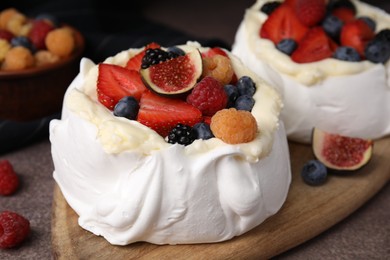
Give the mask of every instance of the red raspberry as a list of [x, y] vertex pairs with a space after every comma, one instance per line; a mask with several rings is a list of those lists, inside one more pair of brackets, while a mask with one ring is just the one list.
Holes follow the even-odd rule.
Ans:
[[222, 84], [217, 80], [212, 77], [208, 76], [199, 81], [196, 85], [192, 91], [187, 97], [187, 102], [200, 110], [204, 116], [212, 116], [218, 111], [226, 107], [227, 103], [227, 95], [224, 89]]
[[23, 242], [26, 238], [30, 232], [30, 224], [29, 220], [22, 216], [17, 213], [9, 211], [4, 211], [0, 213], [0, 248], [11, 248], [16, 246]]
[[11, 39], [15, 36], [12, 33], [6, 30], [2, 29], [0, 29], [0, 39], [3, 39], [9, 42], [11, 41]]
[[53, 25], [44, 20], [38, 20], [34, 21], [33, 25], [29, 34], [29, 38], [34, 45], [37, 49], [46, 49], [45, 39], [47, 35], [50, 31], [54, 29]]
[[4, 195], [5, 196], [13, 194], [17, 189], [19, 186], [19, 179], [12, 166], [8, 160], [2, 160], [4, 161], [0, 161], [0, 195]]

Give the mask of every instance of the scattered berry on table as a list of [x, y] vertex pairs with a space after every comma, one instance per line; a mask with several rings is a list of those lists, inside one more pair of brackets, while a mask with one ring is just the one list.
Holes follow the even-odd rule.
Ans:
[[353, 47], [345, 46], [341, 46], [337, 48], [333, 55], [333, 57], [340, 60], [356, 62], [361, 60], [361, 58], [358, 52]]
[[19, 186], [19, 178], [14, 169], [11, 163], [7, 160], [3, 160], [1, 161], [0, 162], [0, 195], [7, 196], [11, 195], [15, 193]]
[[30, 232], [30, 223], [28, 219], [21, 215], [15, 212], [9, 211], [2, 211], [0, 214], [0, 248], [4, 249], [11, 248], [15, 247], [21, 244], [28, 236]]
[[214, 137], [214, 136], [210, 128], [210, 126], [209, 124], [204, 122], [200, 122], [200, 123], [195, 124], [192, 129], [192, 136], [196, 139], [201, 139], [206, 140]]
[[301, 176], [304, 182], [310, 185], [320, 185], [324, 183], [327, 179], [327, 169], [323, 163], [322, 163], [318, 160], [309, 160], [302, 168], [301, 172]]
[[119, 117], [123, 117], [127, 118], [131, 120], [135, 120], [137, 116], [139, 109], [139, 104], [137, 100], [134, 97], [130, 96], [126, 96], [118, 101], [114, 108], [114, 115]]
[[211, 119], [210, 127], [214, 136], [229, 144], [247, 143], [255, 139], [258, 129], [256, 120], [250, 112], [241, 110], [237, 110], [234, 108], [219, 110]]
[[179, 123], [169, 132], [168, 137], [168, 143], [174, 144], [176, 143], [184, 145], [188, 145], [192, 143], [195, 139], [193, 135], [192, 134], [192, 127], [184, 124]]
[[217, 80], [213, 77], [207, 76], [197, 83], [190, 94], [187, 97], [186, 101], [190, 104], [197, 108], [201, 111], [203, 115], [210, 116], [214, 115], [218, 111], [226, 107], [227, 103], [227, 95], [222, 84]]

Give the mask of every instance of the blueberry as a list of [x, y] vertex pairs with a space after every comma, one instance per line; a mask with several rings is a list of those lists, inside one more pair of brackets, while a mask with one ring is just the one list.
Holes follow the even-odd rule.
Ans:
[[361, 58], [359, 54], [355, 48], [347, 46], [341, 46], [337, 48], [333, 55], [334, 58], [337, 59], [347, 61], [356, 62], [361, 60]]
[[242, 110], [251, 111], [255, 103], [255, 101], [252, 96], [248, 95], [243, 95], [238, 97], [235, 103], [235, 105], [234, 107], [238, 110]]
[[195, 139], [201, 139], [206, 140], [214, 137], [209, 125], [206, 123], [202, 122], [194, 125], [192, 129], [192, 134]]
[[338, 41], [340, 33], [344, 23], [343, 24], [342, 20], [337, 17], [333, 15], [329, 15], [325, 17], [322, 23], [322, 26], [327, 35], [333, 39], [333, 40]]
[[364, 21], [372, 30], [373, 31], [375, 32], [376, 28], [376, 22], [371, 18], [367, 16], [362, 16], [357, 19], [359, 19]]
[[27, 37], [23, 36], [16, 36], [11, 39], [11, 46], [14, 47], [18, 46], [22, 46], [28, 49], [33, 53], [35, 53], [36, 50], [34, 46], [31, 41]]
[[180, 48], [176, 46], [171, 46], [167, 48], [167, 52], [171, 54], [173, 57], [184, 56], [186, 53]]
[[131, 96], [127, 96], [118, 101], [114, 108], [114, 115], [119, 117], [123, 117], [127, 118], [131, 120], [135, 120], [137, 116], [139, 109], [139, 104], [137, 100], [133, 97]]
[[370, 41], [367, 45], [365, 49], [365, 53], [366, 59], [372, 62], [377, 63], [385, 63], [390, 57], [390, 42], [382, 39], [376, 38], [373, 39], [375, 40]]
[[255, 84], [252, 79], [248, 76], [243, 76], [238, 80], [237, 85], [237, 87], [240, 95], [246, 95], [253, 96], [256, 90]]
[[271, 1], [273, 2], [268, 2], [263, 5], [260, 9], [260, 11], [268, 15], [270, 15], [275, 9], [281, 5], [281, 3], [277, 1]]
[[228, 108], [233, 107], [237, 98], [238, 98], [239, 94], [238, 88], [236, 86], [229, 84], [224, 86], [224, 89], [228, 97], [227, 109]]
[[291, 39], [284, 39], [277, 43], [276, 48], [280, 51], [288, 55], [292, 55], [291, 54], [297, 47], [297, 42], [295, 40]]
[[59, 27], [60, 25], [59, 21], [57, 17], [51, 14], [47, 13], [42, 13], [38, 15], [34, 18], [37, 20], [46, 20], [50, 22], [54, 27]]
[[304, 182], [310, 185], [320, 185], [324, 183], [327, 179], [327, 169], [323, 163], [322, 163], [318, 160], [309, 160], [303, 167], [301, 171], [301, 177], [303, 178]]

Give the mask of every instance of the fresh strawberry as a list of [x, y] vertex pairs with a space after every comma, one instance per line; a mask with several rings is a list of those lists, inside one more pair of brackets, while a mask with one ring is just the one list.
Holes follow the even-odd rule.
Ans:
[[33, 23], [31, 30], [29, 33], [28, 37], [37, 49], [45, 49], [46, 47], [45, 40], [46, 36], [50, 31], [54, 29], [54, 26], [44, 20], [35, 20]]
[[295, 8], [297, 0], [286, 0], [283, 2], [293, 8]]
[[272, 41], [276, 44], [285, 39], [292, 39], [298, 42], [302, 39], [308, 30], [308, 27], [303, 24], [298, 18], [295, 13], [293, 8], [286, 4], [281, 4], [275, 11], [271, 13], [267, 20], [264, 23], [260, 30], [260, 37], [268, 39]]
[[153, 42], [152, 42], [145, 46], [143, 50], [128, 60], [128, 61], [125, 67], [130, 70], [134, 70], [139, 71], [141, 67], [142, 61], [142, 59], [145, 54], [146, 50], [150, 48], [153, 49], [162, 47], [157, 43]]
[[140, 100], [141, 96], [147, 89], [143, 83], [140, 75], [138, 71], [130, 70], [117, 65], [100, 63], [99, 66], [99, 73], [97, 83], [97, 90], [98, 98], [101, 103], [108, 108], [112, 110], [118, 101], [122, 98], [126, 96], [133, 96], [135, 99]]
[[360, 19], [357, 19], [353, 21], [345, 24], [342, 28], [340, 36], [340, 41], [341, 45], [355, 48], [362, 57], [364, 57], [364, 51], [366, 46], [375, 36], [374, 32], [367, 23]]
[[309, 31], [299, 44], [296, 50], [291, 55], [292, 60], [298, 63], [305, 63], [318, 61], [332, 56], [334, 52], [338, 45], [330, 39], [322, 28], [318, 26], [311, 29]]
[[205, 52], [202, 53], [202, 56], [203, 58], [208, 57], [212, 57], [218, 54], [221, 55], [228, 57], [227, 53], [222, 49], [218, 47], [215, 47], [211, 48]]
[[202, 115], [201, 111], [182, 100], [163, 97], [151, 92], [145, 92], [142, 97], [140, 103], [140, 107], [137, 119], [137, 121], [145, 125], [154, 130], [162, 136], [164, 137], [179, 123], [192, 126], [202, 120]]
[[309, 27], [314, 26], [320, 22], [324, 17], [326, 12], [326, 5], [325, 0], [298, 0], [296, 1], [295, 10], [297, 16], [302, 23]]
[[0, 161], [0, 195], [6, 196], [11, 195], [18, 189], [19, 185], [19, 178], [15, 171], [14, 170], [12, 164], [7, 160], [4, 160]]
[[342, 21], [345, 23], [347, 23], [351, 21], [355, 20], [355, 12], [353, 9], [346, 7], [338, 7], [340, 8], [336, 8], [331, 11], [332, 15], [336, 16], [337, 17]]

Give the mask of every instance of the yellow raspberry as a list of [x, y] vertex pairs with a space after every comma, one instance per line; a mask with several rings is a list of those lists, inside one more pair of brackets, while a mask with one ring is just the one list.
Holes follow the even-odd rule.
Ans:
[[29, 49], [26, 48], [21, 46], [17, 46], [10, 49], [7, 53], [5, 57], [5, 59], [2, 66], [4, 70], [19, 70], [28, 68], [33, 66], [34, 64], [34, 58]]
[[0, 63], [4, 60], [7, 53], [9, 51], [11, 47], [10, 43], [6, 40], [4, 39], [0, 39]]
[[14, 15], [19, 14], [20, 14], [18, 10], [14, 8], [8, 8], [0, 12], [0, 29], [7, 29], [7, 24], [8, 22]]
[[19, 36], [22, 35], [23, 26], [25, 25], [27, 21], [27, 17], [25, 15], [18, 13], [16, 13], [9, 19], [6, 25], [6, 29], [11, 32], [15, 35]]
[[255, 139], [258, 129], [256, 120], [252, 114], [248, 111], [240, 110], [233, 108], [219, 110], [211, 119], [210, 127], [215, 137], [216, 137], [222, 140], [226, 143], [232, 144], [236, 144], [249, 142]]
[[70, 55], [73, 51], [75, 47], [75, 39], [73, 33], [73, 31], [69, 28], [65, 27], [61, 27], [53, 30], [48, 33], [46, 37], [45, 42], [47, 49], [54, 54], [59, 56], [60, 57], [66, 57]]
[[54, 63], [60, 60], [59, 56], [58, 56], [51, 52], [47, 50], [40, 50], [36, 52], [34, 56], [35, 58], [35, 62], [36, 66], [42, 66], [48, 64]]
[[210, 76], [218, 80], [221, 84], [225, 85], [231, 82], [234, 72], [229, 58], [218, 54], [211, 57], [207, 57], [203, 58], [203, 71], [202, 75], [203, 77]]

